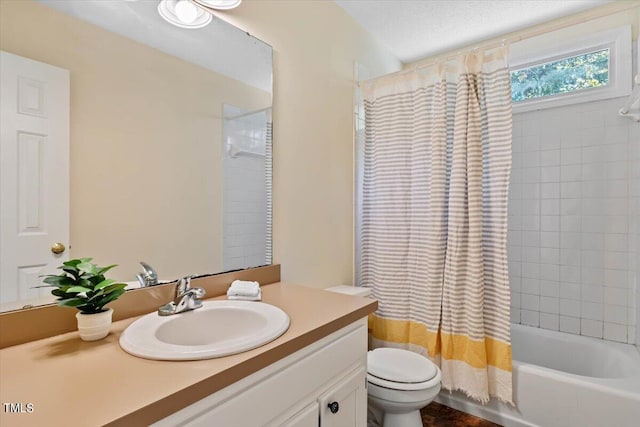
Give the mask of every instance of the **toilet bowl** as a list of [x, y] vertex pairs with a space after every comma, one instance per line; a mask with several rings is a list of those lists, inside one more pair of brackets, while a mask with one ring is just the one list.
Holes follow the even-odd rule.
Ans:
[[[423, 427], [419, 410], [435, 399], [441, 389], [441, 373], [439, 368], [427, 358], [407, 350], [392, 348], [377, 348], [367, 353], [368, 418], [375, 418], [368, 421], [368, 426], [395, 427]], [[336, 286], [325, 290], [359, 296], [369, 296], [371, 291], [369, 288], [346, 286]]]
[[439, 368], [424, 356], [403, 349], [389, 348], [379, 348], [368, 352], [367, 361], [368, 401], [370, 408], [370, 413], [377, 419], [377, 423], [384, 427], [422, 427], [422, 422], [419, 410], [435, 399], [441, 388], [441, 376]]

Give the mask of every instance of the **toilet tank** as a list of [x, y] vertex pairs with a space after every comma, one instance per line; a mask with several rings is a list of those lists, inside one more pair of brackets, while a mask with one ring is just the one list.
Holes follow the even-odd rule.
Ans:
[[327, 291], [363, 297], [371, 297], [371, 289], [366, 287], [362, 287], [346, 285], [332, 286], [334, 287], [325, 288], [326, 292]]
[[[323, 289], [327, 291], [345, 294], [364, 297], [372, 298], [371, 288], [366, 287], [362, 287], [347, 285], [339, 285]], [[368, 349], [371, 350], [372, 348], [372, 339], [371, 330], [369, 330], [368, 337]]]

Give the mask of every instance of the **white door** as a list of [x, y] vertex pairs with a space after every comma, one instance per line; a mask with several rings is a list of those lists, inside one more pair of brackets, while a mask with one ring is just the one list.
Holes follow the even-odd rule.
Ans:
[[69, 240], [69, 71], [2, 51], [0, 55], [0, 294], [0, 303], [17, 302], [31, 303], [50, 293], [50, 289], [32, 289], [41, 282], [40, 275], [55, 272], [55, 268], [68, 258], [68, 250], [57, 255], [52, 252], [52, 245], [59, 242], [68, 247]]

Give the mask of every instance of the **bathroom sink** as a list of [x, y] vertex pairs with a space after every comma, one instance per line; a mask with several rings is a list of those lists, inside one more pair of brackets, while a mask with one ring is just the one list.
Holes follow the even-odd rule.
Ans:
[[195, 310], [169, 316], [160, 316], [155, 312], [141, 317], [124, 330], [120, 338], [120, 345], [126, 352], [139, 357], [160, 360], [195, 360], [222, 357], [246, 351], [260, 346], [274, 340], [286, 332], [289, 326], [289, 316], [279, 308], [268, 304], [259, 302], [216, 300], [203, 302], [203, 306]]

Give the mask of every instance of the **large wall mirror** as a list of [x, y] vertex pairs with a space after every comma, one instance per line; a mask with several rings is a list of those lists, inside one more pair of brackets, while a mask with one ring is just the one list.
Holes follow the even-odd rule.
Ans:
[[154, 268], [160, 281], [170, 281], [185, 275], [201, 275], [271, 264], [271, 149], [272, 49], [267, 44], [217, 18], [201, 29], [187, 29], [174, 26], [159, 17], [157, 0], [0, 0], [1, 99], [0, 206], [2, 213], [0, 252], [0, 308], [5, 311], [53, 301], [48, 289], [37, 289], [42, 274], [52, 273], [64, 260], [91, 256], [98, 265], [118, 264], [111, 277], [135, 285], [142, 261]]

